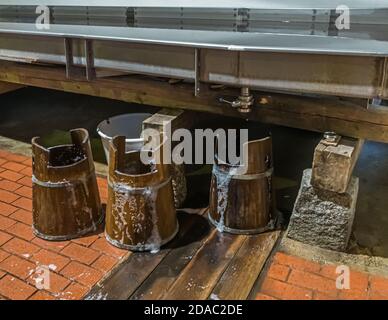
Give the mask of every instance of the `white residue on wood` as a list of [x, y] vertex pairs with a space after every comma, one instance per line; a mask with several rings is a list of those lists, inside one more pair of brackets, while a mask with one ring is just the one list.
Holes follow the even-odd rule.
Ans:
[[217, 228], [219, 232], [224, 232], [225, 226], [225, 215], [227, 210], [229, 193], [229, 188], [232, 177], [236, 174], [239, 168], [237, 167], [233, 167], [227, 172], [220, 170], [215, 164], [213, 171], [213, 175], [216, 181], [217, 203], [217, 211], [220, 217], [219, 221], [217, 223]]
[[[123, 184], [119, 184], [114, 185], [115, 201], [113, 204], [113, 216], [116, 227], [115, 234], [121, 244], [127, 244], [125, 238], [131, 242], [130, 245], [138, 246], [139, 248], [145, 246], [153, 253], [159, 252], [162, 241], [159, 231], [158, 224], [158, 216], [156, 207], [157, 191], [151, 187], [144, 188], [143, 190], [135, 189]], [[135, 243], [132, 232], [138, 235], [144, 233], [147, 222], [147, 220], [151, 220], [152, 228], [149, 238], [140, 243]]]

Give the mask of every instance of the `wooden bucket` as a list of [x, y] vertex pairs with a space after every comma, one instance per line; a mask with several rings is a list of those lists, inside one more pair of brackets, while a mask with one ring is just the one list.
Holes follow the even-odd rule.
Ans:
[[209, 218], [212, 224], [217, 227], [219, 231], [240, 234], [252, 234], [264, 232], [273, 229], [275, 225], [275, 208], [272, 187], [273, 164], [272, 159], [272, 141], [271, 137], [249, 142], [244, 145], [245, 157], [243, 166], [233, 166], [224, 161], [220, 161], [217, 154], [213, 170], [210, 193], [210, 197]]
[[162, 164], [143, 164], [140, 158], [140, 151], [125, 152], [125, 137], [120, 136], [115, 138], [111, 141], [110, 148], [108, 199], [105, 232], [108, 242], [117, 247], [135, 251], [158, 251], [160, 247], [174, 238], [178, 231], [178, 226], [171, 180], [170, 166]]
[[90, 144], [88, 131], [84, 129], [70, 130], [72, 144], [55, 146], [47, 149], [39, 144], [39, 137], [32, 138], [33, 168], [33, 230], [36, 236], [47, 240], [60, 241], [75, 238], [97, 230], [97, 226], [103, 221], [103, 217]]

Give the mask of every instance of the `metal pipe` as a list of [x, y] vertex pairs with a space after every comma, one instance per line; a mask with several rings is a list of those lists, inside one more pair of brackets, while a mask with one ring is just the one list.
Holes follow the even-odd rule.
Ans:
[[199, 96], [200, 92], [200, 49], [196, 48], [195, 49], [195, 55], [194, 53], [195, 59], [194, 63], [195, 77], [195, 90], [194, 94], [196, 97]]

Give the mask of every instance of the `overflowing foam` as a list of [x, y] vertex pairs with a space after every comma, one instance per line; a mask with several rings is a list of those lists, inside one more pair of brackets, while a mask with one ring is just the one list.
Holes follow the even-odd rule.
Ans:
[[215, 178], [217, 187], [216, 186], [217, 198], [217, 211], [220, 217], [220, 218], [216, 225], [219, 232], [224, 232], [225, 226], [225, 216], [228, 204], [229, 194], [229, 187], [232, 177], [238, 172], [239, 168], [237, 167], [232, 167], [227, 171], [221, 171], [216, 164], [213, 168], [213, 177]]

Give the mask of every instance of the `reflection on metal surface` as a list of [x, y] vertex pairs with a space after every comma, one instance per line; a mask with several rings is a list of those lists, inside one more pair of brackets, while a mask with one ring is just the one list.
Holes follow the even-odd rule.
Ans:
[[[330, 9], [335, 8], [340, 5], [346, 5], [354, 9], [359, 8], [363, 9], [378, 8], [387, 8], [387, 0], [372, 0], [368, 1], [362, 0], [327, 0], [318, 2], [313, 0], [244, 0], [237, 1], [233, 0], [212, 0], [211, 2], [204, 0], [171, 0], [163, 2], [159, 0], [113, 0], [109, 2], [109, 7], [159, 7], [168, 8], [172, 7], [193, 8], [234, 8], [237, 6], [241, 8], [268, 9], [320, 9]], [[23, 6], [30, 5], [42, 5], [42, 0], [1, 0], [0, 4], [5, 5], [19, 5]], [[45, 0], [44, 3], [49, 6], [79, 6], [80, 0]], [[102, 6], [107, 6], [106, 0], [83, 0], [82, 5], [91, 7]]]
[[[388, 1], [326, 1], [321, 5], [308, 1], [242, 1], [237, 4], [231, 1], [215, 1], [210, 4], [200, 1], [169, 1], [167, 5], [155, 1], [116, 1], [106, 6], [98, 1], [85, 1], [81, 7], [72, 1], [46, 1], [51, 9], [51, 25], [49, 30], [38, 30], [33, 22], [35, 1], [0, 1], [0, 38], [0, 59], [33, 63], [46, 63], [65, 64], [70, 78], [86, 78], [91, 81], [95, 75], [95, 67], [126, 72], [188, 80], [194, 82], [194, 93], [197, 97], [202, 82], [252, 88], [370, 98], [388, 96], [386, 59], [388, 55]], [[339, 14], [335, 9], [338, 4], [348, 4], [351, 9], [351, 30], [338, 30], [334, 25]]]
[[255, 51], [278, 52], [317, 53], [348, 55], [363, 55], [388, 56], [388, 42], [347, 38], [279, 34], [263, 33], [245, 33], [181, 30], [138, 28], [105, 27], [97, 26], [54, 25], [48, 30], [37, 30], [34, 24], [16, 23], [0, 23], [0, 34], [10, 34], [55, 37], [64, 37], [80, 39], [88, 39], [162, 45], [216, 49], [232, 51]]
[[[51, 8], [51, 23], [56, 24], [110, 26], [191, 30], [254, 32], [340, 36], [356, 38], [383, 40], [388, 40], [384, 29], [387, 25], [388, 7], [387, 1], [372, 2], [363, 1], [355, 2], [337, 1], [321, 4], [311, 4], [311, 1], [279, 1], [275, 2], [255, 1], [246, 1], [230, 6], [222, 1], [212, 3], [190, 2], [186, 5], [184, 1], [169, 1], [167, 5], [160, 3], [154, 6], [150, 6], [150, 2], [145, 1], [140, 4], [135, 1], [124, 2], [116, 1], [107, 6], [105, 3], [99, 6], [98, 1], [84, 2], [82, 6], [60, 1], [46, 1], [45, 4]], [[34, 1], [17, 1], [6, 5], [0, 1], [0, 21], [5, 22], [34, 23], [36, 18]], [[351, 30], [335, 30], [335, 20], [340, 15], [336, 11], [337, 5], [348, 5], [351, 10], [351, 18], [352, 26]]]

